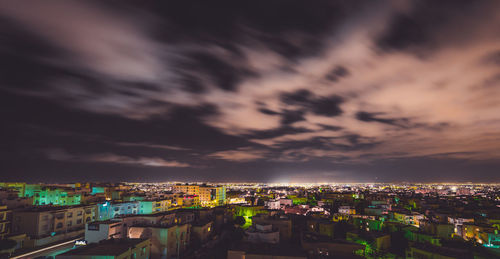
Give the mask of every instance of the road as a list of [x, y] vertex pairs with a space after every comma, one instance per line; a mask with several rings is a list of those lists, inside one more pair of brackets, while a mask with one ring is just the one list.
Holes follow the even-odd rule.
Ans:
[[81, 239], [81, 237], [76, 239], [64, 242], [47, 247], [46, 247], [30, 252], [17, 256], [11, 257], [11, 259], [30, 259], [38, 257], [47, 256], [55, 256], [70, 250], [73, 249], [75, 241]]

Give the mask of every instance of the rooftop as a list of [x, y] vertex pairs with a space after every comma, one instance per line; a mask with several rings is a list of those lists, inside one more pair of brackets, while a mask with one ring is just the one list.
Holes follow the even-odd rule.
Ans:
[[296, 246], [288, 245], [280, 244], [282, 245], [276, 245], [261, 243], [256, 243], [238, 242], [233, 245], [229, 250], [238, 251], [244, 251], [247, 253], [263, 255], [287, 256], [302, 256], [306, 257], [308, 254]]
[[105, 225], [119, 223], [123, 221], [120, 220], [111, 219], [107, 220], [99, 221], [94, 221], [88, 224], [90, 225], [105, 224]]
[[71, 250], [65, 253], [60, 255], [98, 255], [105, 256], [118, 255], [122, 254], [128, 250], [128, 249], [133, 247], [143, 242], [148, 239], [108, 239], [110, 240], [101, 241], [100, 243], [92, 244], [86, 246]]

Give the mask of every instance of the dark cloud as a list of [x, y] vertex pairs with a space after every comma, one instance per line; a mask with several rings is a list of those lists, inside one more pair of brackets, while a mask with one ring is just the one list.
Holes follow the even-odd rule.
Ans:
[[482, 33], [490, 34], [478, 28], [483, 19], [492, 19], [497, 15], [493, 9], [498, 8], [497, 3], [487, 0], [471, 1], [461, 0], [457, 1], [449, 0], [439, 1], [425, 0], [423, 1], [414, 1], [409, 11], [403, 12], [393, 16], [391, 21], [385, 32], [376, 39], [376, 45], [385, 50], [406, 50], [415, 51], [420, 54], [424, 54], [439, 47], [450, 45], [457, 46], [464, 43], [473, 40], [472, 34], [475, 37], [483, 37]]
[[280, 98], [283, 103], [290, 105], [305, 105], [310, 102], [310, 101], [313, 97], [313, 96], [312, 92], [306, 89], [301, 89], [291, 93], [283, 93]]
[[0, 84], [4, 87], [14, 88], [21, 91], [25, 90], [30, 91], [33, 89], [42, 89], [47, 86], [47, 80], [58, 76], [67, 74], [68, 71], [55, 65], [48, 64], [45, 60], [51, 58], [65, 58], [67, 54], [49, 43], [44, 39], [36, 35], [21, 27], [17, 23], [6, 18], [0, 17], [0, 55]]
[[[286, 58], [291, 59], [318, 54], [323, 46], [322, 38], [328, 35], [333, 30], [337, 28], [341, 21], [347, 18], [348, 13], [360, 6], [361, 2], [355, 1], [343, 2], [319, 1], [312, 5], [304, 1], [295, 0], [261, 1], [253, 1], [249, 3], [238, 3], [228, 0], [221, 0], [214, 3], [208, 3], [204, 1], [191, 1], [187, 2], [171, 1], [164, 1], [147, 6], [147, 10], [157, 14], [163, 22], [158, 27], [156, 34], [160, 39], [170, 42], [190, 42], [195, 41], [201, 43], [217, 45], [234, 53], [240, 53], [238, 45], [252, 45], [257, 44], [270, 49]], [[142, 4], [139, 8], [145, 8]]]
[[484, 62], [487, 64], [491, 64], [500, 65], [500, 50], [494, 52], [490, 54], [489, 54], [484, 58]]
[[[194, 53], [190, 53], [185, 57], [185, 61], [181, 62], [185, 70], [195, 70], [203, 75], [204, 78], [209, 78], [212, 80], [213, 84], [222, 89], [228, 91], [235, 91], [240, 82], [247, 77], [254, 77], [258, 74], [247, 67], [238, 67], [238, 65], [234, 63], [229, 63], [212, 54], [203, 52], [196, 52]], [[200, 79], [190, 78], [188, 74], [186, 77], [188, 90], [196, 92], [201, 92], [203, 88], [200, 82]]]
[[274, 129], [258, 131], [254, 131], [249, 134], [248, 134], [244, 136], [250, 139], [265, 139], [277, 137], [282, 136], [288, 134], [292, 134], [303, 133], [312, 132], [311, 130], [303, 128], [288, 126], [290, 125], [284, 125], [282, 126]]
[[402, 127], [408, 127], [409, 121], [407, 118], [382, 118], [377, 116], [382, 115], [384, 114], [382, 113], [372, 113], [360, 111], [356, 113], [356, 118], [361, 121], [368, 122], [376, 122]]
[[337, 131], [342, 129], [342, 127], [329, 125], [321, 124], [317, 124], [320, 126], [324, 129], [326, 130]]
[[316, 114], [320, 115], [329, 116], [337, 116], [343, 113], [340, 107], [340, 104], [344, 101], [342, 97], [335, 95], [331, 95], [333, 96], [326, 97], [322, 97], [314, 100], [311, 104], [311, 111]]
[[430, 39], [429, 31], [432, 27], [432, 22], [434, 21], [424, 19], [420, 20], [415, 19], [415, 18], [405, 14], [401, 14], [396, 16], [393, 21], [389, 31], [380, 38], [377, 43], [379, 46], [385, 49], [404, 49], [409, 47], [426, 43], [429, 43]]
[[259, 108], [258, 111], [264, 114], [269, 115], [278, 115], [281, 113], [265, 108]]
[[333, 70], [326, 75], [325, 78], [330, 81], [336, 82], [340, 80], [340, 78], [345, 77], [350, 75], [349, 70], [342, 66], [336, 66]]
[[342, 97], [335, 95], [330, 96], [326, 97], [318, 97], [313, 95], [310, 91], [305, 89], [301, 89], [291, 93], [283, 93], [280, 98], [283, 103], [290, 105], [294, 105], [299, 106], [315, 114], [327, 116], [337, 116], [343, 113], [339, 105], [344, 101]]
[[284, 124], [290, 124], [295, 122], [302, 121], [305, 119], [303, 115], [304, 115], [304, 112], [299, 110], [295, 111], [289, 110], [285, 110], [282, 114], [282, 121], [280, 121]]

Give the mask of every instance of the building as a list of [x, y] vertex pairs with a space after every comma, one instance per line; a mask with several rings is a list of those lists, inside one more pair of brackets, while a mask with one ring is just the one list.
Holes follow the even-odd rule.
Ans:
[[139, 201], [139, 213], [137, 214], [148, 214], [167, 211], [171, 205], [171, 200], [169, 199], [157, 199], [153, 200], [145, 200]]
[[48, 206], [25, 209], [13, 212], [12, 229], [13, 233], [24, 233], [33, 238], [37, 238], [70, 232], [76, 230], [84, 229], [85, 224], [96, 220], [96, 205], [88, 205], [86, 206]]
[[390, 234], [374, 231], [375, 232], [359, 231], [349, 231], [346, 235], [346, 240], [349, 241], [361, 244], [366, 244], [365, 253], [369, 254], [374, 251], [376, 252], [387, 251], [391, 245], [391, 241]]
[[281, 207], [292, 206], [293, 204], [293, 200], [291, 199], [281, 199], [279, 200], [280, 204]]
[[11, 190], [16, 192], [19, 198], [20, 197], [25, 197], [26, 183], [18, 182], [1, 182], [0, 185], [1, 188]]
[[272, 199], [273, 200], [266, 201], [265, 204], [266, 208], [273, 210], [279, 210], [281, 207], [279, 198], [278, 200]]
[[474, 223], [474, 219], [472, 218], [453, 217], [448, 217], [448, 223], [453, 224], [454, 226], [454, 233], [459, 236], [464, 237], [465, 235], [466, 234], [462, 231], [466, 228], [462, 226], [467, 223]]
[[357, 251], [362, 251], [365, 249], [365, 245], [360, 244], [339, 239], [333, 241], [330, 237], [310, 232], [305, 234], [301, 238], [301, 245], [303, 249], [309, 252], [310, 258], [359, 258], [354, 256]]
[[177, 196], [175, 202], [176, 205], [182, 207], [199, 207], [200, 205], [200, 199], [199, 195], [186, 195]]
[[273, 228], [273, 226], [271, 225], [267, 225], [255, 224], [249, 228], [245, 231], [246, 237], [248, 242], [259, 243], [264, 243], [275, 244], [279, 243], [280, 232], [277, 228]]
[[128, 238], [149, 238], [151, 241], [151, 259], [162, 258], [177, 258], [185, 252], [189, 244], [190, 238], [190, 224], [184, 224], [182, 225], [158, 226], [139, 225], [135, 225], [128, 228]]
[[334, 226], [335, 222], [322, 218], [313, 218], [308, 220], [307, 221], [307, 230], [311, 232], [313, 232], [322, 236], [329, 236], [327, 237], [333, 238], [334, 230]]
[[92, 244], [71, 250], [55, 257], [57, 259], [93, 259], [97, 258], [114, 259], [150, 259], [150, 239], [110, 239], [101, 242]]
[[203, 206], [220, 206], [225, 204], [226, 196], [226, 187], [224, 186], [201, 186], [200, 189], [200, 204]]
[[201, 185], [203, 186], [195, 185], [182, 185], [178, 184], [173, 187], [173, 192], [180, 192], [188, 195], [192, 195], [199, 196], [199, 199], [201, 206], [217, 206], [224, 205], [226, 200], [226, 186], [211, 186]]
[[179, 210], [175, 212], [175, 218], [174, 222], [177, 224], [189, 224], [195, 221], [195, 215], [193, 211], [185, 210]]
[[173, 192], [177, 193], [181, 192], [182, 193], [190, 195], [195, 195], [199, 196], [200, 194], [200, 186], [196, 185], [184, 185], [178, 184], [173, 186]]
[[11, 225], [12, 211], [8, 209], [7, 210], [7, 206], [0, 206], [0, 240], [5, 238], [5, 237], [11, 233]]
[[393, 214], [394, 220], [395, 220], [404, 224], [417, 226], [419, 225], [421, 220], [424, 220], [425, 216], [416, 212], [394, 212]]
[[349, 206], [340, 206], [338, 210], [339, 213], [342, 214], [351, 215], [356, 214], [356, 212], [355, 208], [353, 208]]
[[292, 221], [289, 217], [282, 215], [277, 215], [271, 216], [264, 214], [258, 214], [252, 218], [252, 222], [255, 224], [266, 225], [271, 225], [279, 231], [280, 235], [280, 241], [285, 242], [290, 241], [292, 237]]
[[124, 223], [125, 226], [142, 225], [173, 225], [176, 219], [176, 215], [175, 211], [169, 211], [167, 212], [163, 212], [151, 214], [146, 214], [130, 215], [126, 217], [121, 218], [121, 219]]
[[213, 232], [213, 221], [204, 221], [200, 222], [197, 222], [192, 224], [191, 231], [191, 243], [194, 244], [203, 244], [207, 242]]
[[295, 245], [274, 244], [262, 243], [240, 242], [235, 244], [227, 251], [227, 259], [282, 259], [304, 259], [308, 258], [307, 253], [303, 251], [299, 246]]
[[105, 221], [98, 221], [86, 224], [85, 233], [85, 241], [90, 244], [91, 243], [98, 243], [103, 240], [111, 239], [112, 238], [116, 239], [125, 238], [126, 234], [123, 222], [115, 220], [109, 220]]
[[105, 220], [114, 218], [121, 215], [133, 215], [138, 214], [139, 210], [139, 203], [138, 201], [130, 202], [125, 202], [113, 203], [108, 201], [106, 202], [97, 204], [99, 220]]
[[472, 254], [468, 253], [467, 250], [447, 248], [443, 247], [426, 244], [418, 243], [413, 243], [406, 252], [406, 258], [420, 258], [443, 259], [467, 258], [475, 258]]
[[43, 187], [40, 189], [33, 190], [33, 205], [57, 205], [61, 206], [74, 205], [79, 205], [81, 202], [81, 194], [69, 189]]

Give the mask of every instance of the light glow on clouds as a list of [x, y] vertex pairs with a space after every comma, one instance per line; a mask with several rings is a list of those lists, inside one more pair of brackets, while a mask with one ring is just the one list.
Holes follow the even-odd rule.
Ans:
[[[410, 13], [417, 4], [411, 1], [381, 2], [347, 18], [338, 28], [332, 29], [331, 35], [322, 39], [324, 47], [320, 55], [304, 56], [292, 61], [248, 35], [247, 44], [234, 44], [240, 56], [215, 44], [184, 44], [159, 41], [148, 34], [147, 26], [155, 21], [153, 14], [142, 20], [125, 10], [126, 15], [85, 2], [54, 1], [49, 4], [30, 1], [5, 3], [0, 8], [0, 14], [8, 17], [69, 52], [75, 57], [70, 64], [60, 60], [44, 60], [56, 66], [75, 66], [98, 79], [103, 91], [92, 92], [73, 78], [53, 78], [53, 87], [44, 92], [46, 98], [70, 96], [73, 101], [65, 105], [100, 114], [112, 114], [136, 120], [147, 120], [160, 114], [168, 114], [171, 105], [194, 107], [206, 104], [213, 105], [217, 111], [202, 118], [204, 123], [232, 136], [247, 136], [252, 146], [208, 153], [205, 158], [244, 162], [259, 160], [288, 161], [306, 161], [317, 158], [327, 158], [344, 162], [367, 162], [378, 159], [409, 157], [442, 157], [479, 160], [500, 158], [500, 69], [498, 65], [484, 60], [500, 51], [498, 32], [500, 16], [483, 13], [488, 19], [475, 19], [480, 12], [474, 13], [463, 21], [475, 20], [473, 28], [464, 28], [465, 33], [474, 31], [474, 38], [461, 35], [451, 24], [438, 26], [435, 47], [423, 51], [417, 48], [406, 50], [383, 50], [377, 43], [377, 38], [388, 30], [395, 15]], [[257, 76], [242, 76], [233, 90], [222, 89], [204, 73], [184, 67], [175, 67], [192, 51], [209, 52], [239, 71], [247, 69], [254, 72]], [[79, 160], [161, 167], [189, 167], [185, 163], [145, 157], [134, 158], [105, 153], [78, 158], [70, 156], [63, 160]], [[328, 116], [303, 103], [284, 103], [281, 97], [302, 89], [309, 91], [315, 100], [336, 96], [341, 98], [339, 114]], [[282, 114], [288, 111], [303, 112], [303, 118], [293, 122], [289, 126], [308, 130], [303, 132], [286, 132], [282, 135], [269, 137], [254, 137], [251, 133], [279, 129], [283, 123]], [[179, 71], [201, 79], [208, 88], [202, 94], [185, 91], [179, 80]], [[124, 146], [139, 146], [182, 151], [183, 147], [138, 143], [120, 143]], [[326, 76], [340, 66], [348, 72], [329, 81]], [[320, 139], [323, 147], [292, 145]], [[140, 82], [154, 87], [128, 87], [123, 82]], [[242, 25], [241, 30], [253, 35], [258, 33]], [[298, 32], [293, 38], [299, 43], [304, 35]], [[261, 113], [262, 107], [277, 114]], [[449, 44], [449, 38], [458, 39], [456, 44]]]

